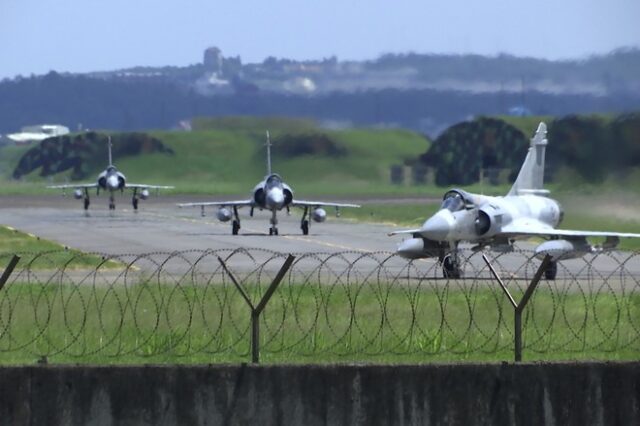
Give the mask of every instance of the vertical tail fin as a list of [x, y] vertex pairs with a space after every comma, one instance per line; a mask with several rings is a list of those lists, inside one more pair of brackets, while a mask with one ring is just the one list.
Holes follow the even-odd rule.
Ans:
[[270, 134], [268, 130], [266, 132], [266, 136], [267, 156], [267, 174], [269, 177], [272, 173], [271, 162], [271, 147]]
[[545, 160], [545, 151], [547, 143], [546, 135], [547, 129], [545, 122], [541, 122], [538, 127], [534, 136], [531, 140], [531, 143], [526, 157], [515, 182], [507, 195], [539, 194], [540, 195], [549, 193], [543, 187]]
[[112, 157], [112, 146], [111, 137], [109, 134], [108, 139], [108, 156], [109, 166], [113, 166]]

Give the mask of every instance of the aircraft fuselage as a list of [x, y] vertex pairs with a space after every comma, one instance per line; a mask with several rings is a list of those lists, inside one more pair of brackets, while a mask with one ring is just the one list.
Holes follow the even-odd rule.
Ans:
[[413, 238], [403, 240], [398, 247], [397, 254], [410, 259], [429, 257], [442, 257], [461, 242], [476, 244], [480, 247], [488, 245], [500, 250], [510, 249], [510, 245], [513, 240], [527, 237], [516, 233], [506, 238], [508, 228], [515, 226], [521, 229], [530, 227], [537, 228], [541, 226], [554, 228], [559, 225], [563, 217], [563, 212], [559, 202], [547, 197], [536, 195], [524, 195], [497, 197], [472, 194], [461, 190], [453, 189], [445, 194], [440, 210], [426, 220], [420, 229], [413, 233]]
[[114, 192], [118, 190], [123, 190], [125, 186], [126, 179], [124, 175], [120, 172], [113, 166], [109, 166], [108, 168], [99, 174], [97, 182], [99, 188], [105, 191]]
[[426, 221], [421, 228], [420, 236], [433, 241], [456, 241], [479, 242], [489, 241], [497, 234], [501, 233], [503, 228], [514, 223], [525, 226], [541, 223], [556, 228], [562, 220], [562, 209], [558, 202], [550, 198], [534, 195], [495, 197], [472, 195], [477, 200], [481, 201], [477, 208], [465, 208], [457, 211], [444, 207]]
[[257, 207], [261, 209], [266, 209], [272, 211], [278, 211], [290, 205], [293, 200], [293, 191], [288, 185], [284, 183], [279, 175], [275, 174], [268, 176], [253, 189], [253, 199]]

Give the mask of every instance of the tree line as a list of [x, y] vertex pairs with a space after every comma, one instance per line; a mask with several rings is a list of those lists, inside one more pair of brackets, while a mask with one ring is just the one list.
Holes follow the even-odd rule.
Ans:
[[255, 116], [285, 116], [315, 119], [320, 122], [342, 123], [357, 126], [389, 126], [406, 128], [433, 135], [451, 124], [465, 119], [470, 116], [505, 114], [511, 106], [525, 104], [534, 114], [549, 115], [581, 114], [604, 111], [619, 113], [639, 109], [640, 95], [620, 93], [603, 96], [579, 95], [559, 95], [539, 92], [513, 93], [484, 93], [474, 94], [455, 91], [421, 90], [385, 90], [350, 93], [338, 92], [314, 97], [261, 92], [204, 96], [188, 88], [160, 78], [129, 80], [103, 79], [60, 74], [51, 71], [48, 75], [2, 81], [0, 85], [0, 133], [14, 132], [22, 126], [41, 123], [59, 123], [74, 129], [107, 129], [123, 131], [173, 128], [181, 121], [200, 116], [250, 115]]

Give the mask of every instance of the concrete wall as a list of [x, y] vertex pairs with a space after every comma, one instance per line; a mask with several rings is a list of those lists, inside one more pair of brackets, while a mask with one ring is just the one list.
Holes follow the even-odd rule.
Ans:
[[640, 425], [640, 362], [627, 363], [596, 363], [390, 366], [355, 365], [323, 366], [150, 366], [126, 367], [48, 366], [11, 367], [0, 368], [0, 424], [126, 425], [149, 424], [211, 425], [224, 424], [306, 425], [342, 424], [357, 425], [417, 424], [434, 425]]

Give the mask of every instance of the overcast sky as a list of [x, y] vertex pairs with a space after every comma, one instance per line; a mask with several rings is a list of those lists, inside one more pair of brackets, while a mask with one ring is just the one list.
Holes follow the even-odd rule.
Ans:
[[440, 0], [267, 0], [261, 1], [231, 0], [0, 0], [0, 78], [45, 73], [51, 70], [77, 72], [115, 69], [134, 66], [186, 65], [201, 62], [204, 48], [217, 45], [226, 57], [240, 55], [244, 63], [261, 61], [268, 56], [302, 59], [318, 59], [335, 55], [340, 59], [373, 59], [384, 53], [465, 53], [496, 54], [502, 52], [516, 55], [549, 58], [583, 58], [594, 53], [605, 53], [619, 47], [640, 46], [640, 0]]

